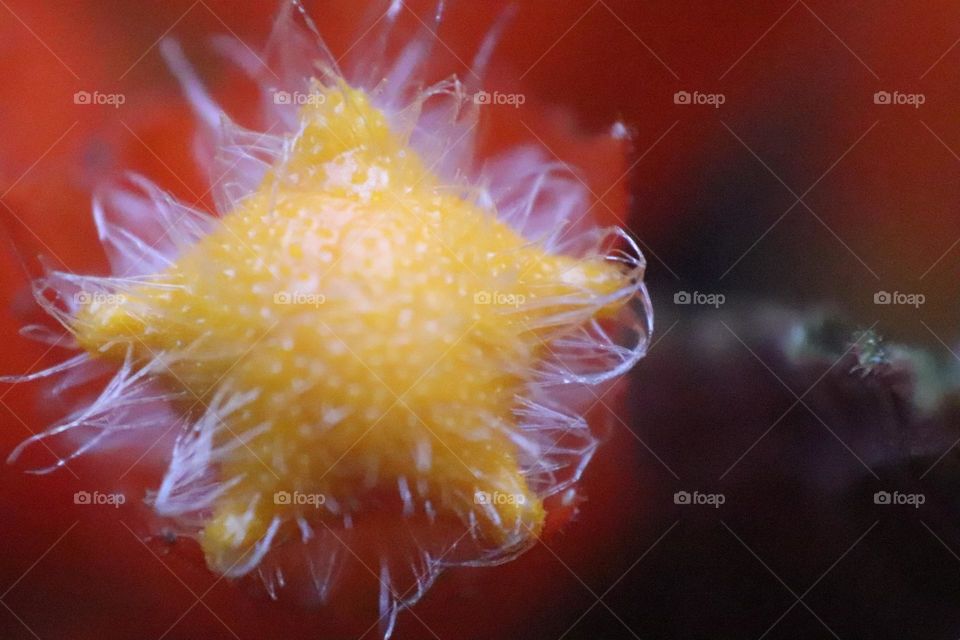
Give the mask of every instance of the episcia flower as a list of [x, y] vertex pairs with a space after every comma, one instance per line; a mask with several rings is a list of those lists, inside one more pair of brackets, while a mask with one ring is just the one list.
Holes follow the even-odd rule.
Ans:
[[[46, 472], [85, 452], [104, 449], [112, 437], [134, 435], [148, 445], [173, 424], [179, 429], [162, 482], [146, 500], [181, 535], [197, 539], [210, 570], [227, 577], [259, 576], [273, 597], [288, 590], [311, 602], [326, 603], [358, 579], [342, 568], [350, 557], [375, 578], [374, 602], [388, 637], [399, 610], [417, 601], [445, 567], [502, 563], [530, 547], [543, 532], [548, 500], [567, 498], [599, 442], [581, 414], [594, 396], [585, 390], [626, 373], [644, 354], [652, 324], [641, 253], [625, 230], [592, 226], [585, 185], [543, 150], [517, 147], [479, 166], [472, 145], [483, 102], [472, 87], [452, 77], [428, 86], [421, 77], [435, 33], [416, 38], [386, 65], [386, 46], [365, 53], [356, 73], [341, 72], [299, 2], [285, 3], [262, 59], [237, 46], [224, 47], [261, 85], [269, 128], [250, 132], [233, 123], [211, 99], [174, 41], [161, 46], [201, 122], [201, 149], [216, 149], [204, 162], [213, 177], [219, 217], [188, 208], [138, 175], [98, 193], [93, 214], [114, 273], [106, 278], [51, 271], [36, 284], [37, 299], [70, 334], [79, 354], [39, 375], [66, 375], [60, 387], [87, 381], [112, 365], [100, 395], [57, 425], [23, 443], [11, 457], [40, 441], [73, 449]], [[382, 44], [403, 4], [394, 1], [384, 16]], [[490, 54], [493, 37], [484, 43], [471, 73], [479, 76]]]

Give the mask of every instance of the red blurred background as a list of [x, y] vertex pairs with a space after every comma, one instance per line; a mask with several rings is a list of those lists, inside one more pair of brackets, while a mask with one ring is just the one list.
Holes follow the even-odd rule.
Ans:
[[[955, 595], [931, 585], [956, 583], [960, 570], [956, 524], [933, 538], [916, 523], [887, 537], [881, 556], [902, 539], [923, 546], [920, 562], [886, 563], [827, 581], [768, 629], [873, 520], [808, 493], [812, 477], [832, 474], [817, 443], [832, 440], [809, 415], [787, 418], [726, 486], [744, 499], [720, 513], [678, 512], [669, 496], [696, 479], [717, 478], [792, 401], [750, 354], [698, 351], [703, 314], [670, 304], [676, 291], [723, 292], [739, 323], [764, 306], [841, 309], [861, 325], [949, 358], [957, 336], [960, 205], [960, 4], [945, 1], [783, 2], [531, 0], [521, 3], [503, 35], [490, 76], [523, 90], [529, 103], [486, 131], [489, 148], [542, 137], [562, 160], [583, 166], [586, 181], [645, 245], [658, 325], [654, 346], [628, 385], [607, 397], [595, 419], [609, 423], [610, 438], [586, 473], [579, 517], [512, 565], [446, 576], [397, 629], [399, 638], [669, 638], [822, 637], [956, 637], [960, 624]], [[19, 326], [38, 317], [12, 246], [72, 271], [104, 272], [90, 211], [90, 192], [97, 183], [128, 168], [143, 173], [189, 202], [211, 204], [204, 178], [192, 161], [193, 120], [155, 46], [165, 34], [178, 37], [217, 97], [241, 120], [254, 112], [252, 91], [235, 83], [206, 40], [214, 34], [231, 34], [257, 49], [269, 30], [274, 3], [216, 0], [71, 2], [63, 6], [20, 0], [0, 0], [0, 219], [4, 224], [1, 373], [33, 371], [57, 361], [57, 354], [16, 335]], [[86, 459], [52, 475], [35, 477], [7, 465], [0, 470], [0, 637], [16, 638], [352, 637], [322, 612], [307, 612], [269, 602], [214, 579], [191, 550], [168, 550], [148, 540], [134, 508], [92, 511], [72, 505], [73, 492], [91, 488], [105, 472]], [[448, 2], [438, 49], [459, 73], [508, 2]], [[57, 403], [44, 395], [42, 382], [0, 388], [0, 447], [4, 453], [55, 418]], [[306, 3], [335, 56], [353, 47], [382, 3], [322, 0]], [[616, 163], [599, 138], [619, 119], [632, 131], [633, 151]], [[874, 305], [876, 291], [923, 293], [922, 308]], [[73, 104], [79, 90], [124, 93], [120, 108]], [[881, 591], [920, 610], [878, 614], [867, 605]], [[723, 95], [720, 107], [674, 103], [677, 91]], [[923, 95], [921, 106], [875, 104], [877, 91]], [[830, 452], [841, 466], [852, 462], [839, 445]], [[780, 440], [782, 432], [809, 434], [809, 440]], [[798, 389], [815, 381], [798, 374]], [[843, 560], [863, 569], [866, 560]]]

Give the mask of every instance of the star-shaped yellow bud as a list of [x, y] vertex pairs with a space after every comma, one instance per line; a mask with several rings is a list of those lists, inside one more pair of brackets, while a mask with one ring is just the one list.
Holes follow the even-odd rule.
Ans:
[[210, 437], [206, 463], [220, 486], [199, 536], [210, 566], [225, 574], [266, 535], [295, 536], [297, 519], [338, 522], [382, 507], [398, 495], [406, 514], [426, 508], [437, 521], [475, 526], [480, 539], [492, 547], [522, 544], [538, 535], [546, 518], [542, 501], [525, 477], [517, 456], [524, 440], [515, 413], [520, 392], [548, 353], [547, 338], [619, 309], [630, 297], [617, 295], [632, 276], [615, 261], [550, 254], [543, 245], [521, 235], [462, 190], [443, 183], [359, 89], [316, 85], [300, 112], [301, 127], [256, 191], [238, 203], [210, 234], [185, 251], [169, 269], [109, 300], [87, 303], [75, 317], [73, 327], [83, 348], [98, 357], [159, 363], [167, 383], [193, 394], [205, 417], [195, 428]]

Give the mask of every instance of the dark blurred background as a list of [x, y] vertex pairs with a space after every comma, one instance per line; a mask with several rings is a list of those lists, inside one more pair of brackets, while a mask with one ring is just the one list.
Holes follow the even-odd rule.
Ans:
[[[486, 2], [448, 1], [437, 48], [459, 74], [499, 15], [516, 6], [492, 62], [490, 77], [528, 95], [512, 128], [487, 131], [492, 147], [542, 136], [566, 162], [591, 158], [578, 150], [621, 120], [631, 133], [632, 150], [624, 162], [583, 167], [593, 194], [620, 205], [597, 216], [629, 227], [644, 246], [657, 326], [649, 355], [595, 412], [611, 433], [583, 480], [586, 500], [574, 522], [512, 565], [445, 576], [414, 612], [400, 615], [398, 638], [957, 638], [960, 634], [960, 512], [956, 389], [960, 246], [960, 4], [944, 1], [759, 2], [598, 0]], [[0, 0], [0, 219], [3, 223], [3, 374], [35, 370], [58, 358], [15, 332], [37, 316], [14, 247], [79, 272], [104, 270], [89, 210], [90, 191], [104, 178], [134, 168], [188, 201], [211, 205], [204, 178], [192, 161], [192, 118], [155, 47], [163, 35], [178, 36], [217, 97], [242, 120], [256, 112], [251, 89], [235, 83], [207, 39], [230, 34], [258, 49], [267, 34], [275, 3], [216, 0], [35, 2]], [[0, 638], [340, 638], [327, 612], [305, 612], [249, 595], [209, 575], [195, 553], [155, 546], [135, 512], [77, 510], [70, 496], [101, 476], [95, 461], [81, 461], [70, 471], [37, 478], [5, 466], [0, 477]], [[4, 453], [56, 416], [40, 383], [0, 388], [0, 441]], [[319, 0], [306, 3], [335, 56], [362, 45], [362, 35], [385, 3]], [[75, 91], [122, 92], [122, 106], [75, 105]], [[923, 497], [923, 504], [886, 504], [876, 493]], [[427, 16], [427, 3], [414, 3], [411, 10]]]

